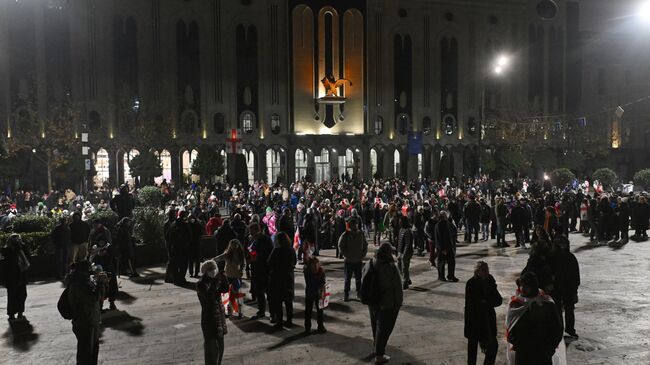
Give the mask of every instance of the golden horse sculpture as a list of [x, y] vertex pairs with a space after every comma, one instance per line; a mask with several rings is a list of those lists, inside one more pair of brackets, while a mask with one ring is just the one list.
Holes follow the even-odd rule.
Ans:
[[346, 83], [350, 86], [352, 86], [352, 82], [350, 80], [342, 78], [335, 81], [334, 76], [330, 75], [325, 77], [321, 81], [326, 91], [326, 97], [339, 97], [338, 92], [338, 88]]

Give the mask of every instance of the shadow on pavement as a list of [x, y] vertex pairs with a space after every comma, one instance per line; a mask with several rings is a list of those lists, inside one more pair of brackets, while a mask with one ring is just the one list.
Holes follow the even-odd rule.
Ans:
[[133, 283], [141, 285], [163, 285], [165, 277], [165, 273], [161, 273], [150, 270], [142, 270], [140, 273], [140, 277], [129, 278]]
[[102, 329], [109, 328], [116, 330], [125, 332], [132, 336], [142, 336], [143, 334], [144, 326], [141, 318], [131, 316], [126, 311], [116, 310], [109, 310], [102, 314]]
[[15, 348], [19, 351], [24, 352], [29, 351], [32, 346], [39, 340], [39, 334], [34, 333], [34, 328], [28, 320], [26, 318], [9, 321], [9, 327], [3, 336]]
[[413, 315], [429, 318], [437, 318], [449, 320], [460, 321], [464, 321], [464, 314], [460, 312], [451, 311], [449, 310], [416, 306], [408, 304], [404, 304], [401, 310]]
[[116, 296], [116, 300], [120, 302], [122, 302], [126, 304], [131, 304], [137, 300], [137, 297], [135, 297], [126, 292], [120, 290]]

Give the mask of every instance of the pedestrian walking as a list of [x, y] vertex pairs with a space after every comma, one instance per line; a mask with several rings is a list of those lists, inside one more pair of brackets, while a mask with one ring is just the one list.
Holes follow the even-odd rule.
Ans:
[[361, 285], [361, 281], [363, 262], [368, 250], [368, 244], [362, 231], [359, 230], [359, 224], [357, 218], [351, 218], [348, 223], [348, 229], [341, 236], [338, 242], [339, 251], [344, 260], [344, 301], [350, 301], [349, 297], [352, 275], [355, 279], [355, 287], [358, 298]]
[[224, 352], [224, 337], [227, 333], [227, 326], [225, 318], [225, 312], [221, 297], [222, 293], [228, 292], [228, 282], [226, 278], [223, 274], [218, 274], [218, 268], [216, 263], [212, 260], [207, 260], [200, 266], [201, 277], [197, 284], [197, 293], [201, 306], [201, 325], [204, 341], [204, 361], [206, 365], [221, 365]]
[[25, 304], [27, 296], [27, 272], [30, 266], [30, 263], [22, 246], [22, 240], [20, 235], [16, 234], [11, 234], [7, 239], [5, 246], [0, 251], [0, 267], [1, 265], [4, 281], [4, 285], [7, 291], [7, 313], [9, 321], [17, 318], [24, 318]]
[[475, 266], [474, 276], [467, 281], [465, 292], [465, 315], [464, 334], [468, 341], [468, 365], [475, 365], [477, 361], [477, 348], [479, 345], [485, 354], [484, 365], [494, 365], [498, 348], [495, 307], [501, 306], [503, 300], [498, 290], [494, 277], [490, 274], [488, 264], [483, 261], [478, 261]]

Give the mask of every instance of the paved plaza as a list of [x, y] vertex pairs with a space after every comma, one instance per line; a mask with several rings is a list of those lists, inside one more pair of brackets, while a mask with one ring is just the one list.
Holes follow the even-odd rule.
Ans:
[[[576, 313], [579, 339], [568, 343], [568, 364], [650, 364], [650, 336], [647, 331], [650, 320], [650, 293], [648, 281], [650, 243], [630, 243], [620, 248], [591, 244], [581, 235], [571, 234], [572, 248], [580, 262], [582, 279]], [[456, 275], [462, 280], [458, 283], [440, 283], [424, 258], [415, 257], [411, 267], [413, 287], [405, 292], [404, 303], [387, 350], [393, 364], [466, 364], [466, 342], [463, 336], [464, 282], [471, 277], [474, 260], [483, 259], [489, 263], [504, 298], [509, 298], [515, 288], [514, 279], [526, 263], [528, 251], [514, 248], [494, 248], [491, 242], [459, 246]], [[202, 336], [200, 326], [200, 307], [195, 291], [164, 283], [161, 266], [142, 271], [144, 277], [136, 281], [122, 277], [117, 311], [104, 313], [99, 359], [102, 364], [198, 364], [203, 362]], [[295, 328], [272, 333], [269, 320], [255, 321], [248, 318], [255, 313], [254, 307], [244, 306], [245, 319], [229, 319], [224, 364], [357, 364], [369, 362], [372, 340], [367, 308], [358, 301], [342, 302], [343, 264], [334, 257], [334, 250], [325, 250], [322, 255], [333, 298], [325, 316], [326, 334], [303, 335], [303, 306], [304, 284], [300, 264], [296, 269]], [[60, 282], [43, 282], [29, 285], [26, 315], [29, 322], [16, 322], [10, 327], [4, 319], [0, 325], [0, 364], [74, 364], [76, 342], [69, 322], [62, 319], [56, 309], [56, 302], [62, 290]], [[504, 320], [506, 303], [497, 310], [500, 342], [498, 364], [505, 364]], [[0, 310], [5, 313], [6, 291], [0, 291]]]

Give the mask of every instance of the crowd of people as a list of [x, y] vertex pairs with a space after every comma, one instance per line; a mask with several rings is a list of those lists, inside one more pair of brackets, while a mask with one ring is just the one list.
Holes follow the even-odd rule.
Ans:
[[[305, 331], [311, 334], [311, 314], [316, 310], [317, 332], [326, 333], [322, 312], [327, 300], [325, 271], [319, 260], [320, 250], [333, 249], [337, 259], [341, 259], [344, 273], [343, 301], [351, 301], [352, 277], [357, 298], [369, 307], [376, 364], [390, 361], [385, 349], [403, 303], [403, 291], [411, 287], [410, 263], [413, 256], [426, 257], [441, 282], [459, 282], [455, 274], [457, 244], [494, 240], [496, 247], [507, 247], [506, 232], [514, 233], [514, 246], [530, 250], [528, 261], [517, 284], [519, 288], [508, 307], [507, 336], [515, 364], [550, 364], [564, 332], [576, 338], [574, 311], [580, 279], [578, 262], [570, 250], [569, 233], [582, 233], [594, 240], [622, 246], [630, 239], [647, 239], [650, 210], [645, 194], [606, 193], [589, 187], [555, 187], [520, 179], [497, 183], [484, 178], [457, 182], [453, 180], [406, 182], [398, 179], [357, 182], [336, 180], [319, 184], [303, 181], [289, 185], [256, 183], [248, 187], [224, 183], [178, 188], [166, 181], [160, 186], [166, 218], [164, 233], [168, 258], [165, 281], [185, 287], [188, 275], [199, 279], [197, 291], [202, 310], [201, 319], [207, 365], [221, 363], [227, 326], [225, 318], [235, 315], [243, 317], [243, 299], [248, 294], [258, 307], [253, 319], [269, 319], [276, 329], [293, 328], [294, 271], [301, 266], [305, 282]], [[71, 323], [78, 340], [78, 363], [96, 363], [98, 346], [97, 335], [103, 300], [107, 299], [112, 310], [117, 292], [116, 276], [127, 269], [131, 276], [138, 276], [131, 218], [138, 194], [125, 185], [117, 189], [99, 189], [84, 197], [68, 191], [43, 195], [22, 191], [1, 197], [3, 226], [9, 226], [13, 217], [27, 212], [52, 216], [59, 220], [51, 235], [57, 258], [57, 276], [67, 275], [68, 300], [75, 313]], [[466, 282], [465, 336], [468, 340], [468, 364], [476, 364], [478, 345], [485, 353], [485, 364], [494, 364], [498, 348], [495, 308], [503, 301], [486, 262], [477, 262], [474, 276]], [[2, 254], [9, 298], [8, 315], [23, 316], [28, 259], [20, 249], [20, 236], [12, 235]], [[112, 208], [121, 218], [112, 233], [100, 220], [87, 221], [93, 211]], [[369, 246], [375, 246], [373, 259], [367, 260]], [[249, 279], [249, 293], [243, 292], [244, 278]], [[630, 227], [635, 235], [627, 237]]]

